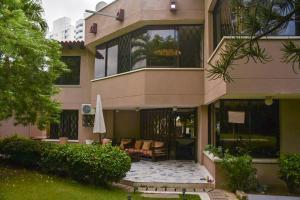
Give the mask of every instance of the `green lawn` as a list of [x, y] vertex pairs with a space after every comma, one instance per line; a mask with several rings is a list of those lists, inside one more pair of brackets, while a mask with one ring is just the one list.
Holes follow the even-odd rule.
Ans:
[[[126, 200], [128, 193], [118, 189], [114, 188], [104, 188], [87, 185], [80, 184], [74, 181], [50, 176], [33, 171], [13, 167], [5, 165], [0, 163], [0, 200], [53, 200], [57, 199], [70, 200], [116, 200]], [[137, 194], [133, 196], [132, 200], [151, 200], [148, 198], [144, 198]], [[189, 196], [188, 199], [191, 200], [199, 200], [200, 198], [196, 196]], [[158, 197], [154, 199], [159, 200]]]

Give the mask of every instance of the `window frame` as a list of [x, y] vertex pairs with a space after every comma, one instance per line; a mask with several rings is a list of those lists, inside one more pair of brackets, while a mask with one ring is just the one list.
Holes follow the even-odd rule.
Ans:
[[[254, 102], [257, 101], [255, 102], [264, 101], [261, 99], [223, 99], [218, 101], [217, 101], [209, 105], [209, 112], [208, 117], [209, 115], [208, 128], [208, 144], [212, 144], [218, 146], [222, 146], [220, 139], [221, 138], [222, 130], [222, 123], [224, 123], [224, 119], [223, 119], [225, 110], [226, 111], [228, 111], [228, 108], [224, 109], [224, 104], [227, 100], [227, 102], [233, 101], [247, 103], [246, 109], [244, 110], [245, 112], [245, 124], [246, 124], [247, 118], [249, 113], [253, 114], [253, 111], [251, 112], [252, 107]], [[274, 147], [277, 153], [276, 155], [268, 156], [262, 154], [258, 156], [256, 156], [252, 154], [255, 158], [278, 158], [281, 149], [280, 146], [280, 101], [278, 100], [273, 100], [273, 104], [272, 105], [270, 105], [275, 107], [274, 113], [276, 113], [276, 117], [275, 118], [277, 127], [274, 128], [277, 129], [272, 136], [276, 139], [276, 143]], [[254, 127], [243, 127], [249, 130], [245, 133], [249, 133], [245, 135], [250, 136], [255, 132], [253, 132], [249, 131]], [[236, 132], [237, 136], [241, 134], [240, 133]], [[217, 128], [217, 120], [219, 124]], [[249, 125], [244, 125], [244, 126], [248, 126]], [[254, 137], [249, 137], [252, 138]]]
[[[128, 33], [108, 41], [100, 44], [96, 46], [96, 51], [98, 48], [102, 48], [105, 46], [106, 50], [105, 59], [105, 76], [103, 77], [96, 77], [94, 72], [94, 78], [97, 79], [106, 77], [112, 75], [108, 75], [108, 49], [111, 45], [110, 44], [112, 43], [117, 45], [118, 47], [118, 64], [117, 69], [118, 69], [116, 74], [120, 74], [120, 73], [133, 71], [137, 69], [150, 68], [152, 68], [146, 64], [146, 66], [135, 68], [132, 65], [132, 61], [131, 57], [132, 53], [132, 40], [138, 35], [142, 33], [147, 33], [148, 31], [155, 30], [175, 30], [173, 31], [178, 33], [174, 34], [174, 36], [177, 42], [178, 48], [179, 49], [180, 48], [179, 43], [180, 38], [179, 29], [182, 25], [182, 27], [194, 26], [195, 28], [199, 28], [199, 37], [200, 41], [199, 46], [199, 66], [181, 66], [181, 61], [179, 57], [178, 57], [176, 62], [177, 64], [173, 66], [154, 66], [152, 67], [170, 68], [170, 69], [175, 68], [198, 68], [203, 69], [204, 65], [204, 25], [202, 24], [180, 24], [176, 25], [147, 25]], [[130, 53], [129, 64], [130, 66], [125, 67], [124, 71], [124, 66], [120, 66], [120, 60], [119, 62], [121, 56], [120, 49], [122, 49], [120, 46], [120, 42], [124, 37], [129, 37], [129, 49]], [[96, 62], [94, 68], [96, 69]]]
[[[66, 72], [56, 79], [58, 80], [55, 81], [55, 85], [60, 86], [80, 86], [81, 84], [81, 56], [75, 55], [77, 56], [61, 56], [61, 60], [65, 63], [70, 71], [71, 72]], [[72, 73], [72, 69], [70, 67], [63, 59], [64, 58], [74, 58], [78, 59], [78, 64], [80, 64], [76, 67], [78, 67], [78, 74], [79, 72], [76, 82], [69, 83], [67, 82], [71, 80], [66, 81], [65, 79], [66, 77], [70, 77]]]

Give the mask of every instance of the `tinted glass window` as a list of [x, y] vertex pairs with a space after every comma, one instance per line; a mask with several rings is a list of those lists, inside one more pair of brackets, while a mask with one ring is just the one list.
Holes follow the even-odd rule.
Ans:
[[150, 51], [148, 49], [148, 43], [146, 43], [150, 40], [149, 35], [148, 35], [146, 30], [136, 32], [132, 37], [131, 42], [131, 65], [132, 69], [136, 69], [146, 67], [147, 63], [147, 55]]
[[203, 35], [202, 30], [200, 26], [180, 26], [178, 27], [179, 47], [179, 62], [180, 67], [190, 67], [190, 68], [203, 66], [202, 65], [203, 51], [203, 46], [201, 45], [203, 41]]
[[142, 68], [148, 67], [157, 68], [162, 67], [166, 68], [185, 67], [203, 67], [203, 28], [199, 25], [187, 25], [181, 26], [169, 25], [167, 26], [147, 26], [122, 36], [106, 43], [97, 48], [96, 57], [98, 52], [104, 58], [96, 58], [95, 67], [95, 77], [97, 78], [116, 74]]
[[114, 45], [109, 47], [108, 46], [107, 53], [107, 76], [113, 75], [118, 73], [118, 45]]
[[217, 146], [221, 146], [225, 149], [229, 149], [232, 153], [246, 152], [250, 152], [251, 155], [255, 157], [277, 157], [279, 154], [279, 110], [278, 101], [274, 101], [272, 105], [269, 106], [265, 105], [264, 100], [224, 100], [213, 106], [214, 117], [211, 118], [214, 132]]
[[95, 65], [95, 78], [98, 78], [105, 77], [105, 72], [106, 68], [105, 70], [106, 62], [106, 47], [104, 46], [97, 48], [96, 52]]
[[[239, 12], [239, 9], [235, 9], [233, 10], [230, 6], [230, 1], [228, 0], [218, 0], [213, 13], [214, 29], [214, 46], [216, 47], [223, 37], [223, 36], [227, 36], [238, 35], [243, 34], [243, 29], [241, 21], [243, 20], [243, 13]], [[300, 27], [299, 20], [292, 20], [283, 29], [277, 32], [274, 32], [270, 35], [285, 36], [295, 36], [300, 35]], [[261, 1], [262, 4], [267, 3], [267, 1]], [[282, 13], [283, 16], [286, 13]], [[298, 14], [296, 13], [296, 15], [300, 15]]]
[[149, 52], [147, 52], [147, 66], [150, 67], [159, 67], [163, 66], [163, 67], [167, 66], [172, 67], [177, 66], [179, 52], [177, 40], [177, 30], [171, 29], [169, 29], [164, 30], [148, 30], [146, 38], [148, 39], [147, 44], [147, 48]]
[[79, 85], [80, 83], [80, 56], [62, 56], [62, 60], [67, 66], [70, 71], [63, 74], [57, 79], [56, 84], [59, 85]]

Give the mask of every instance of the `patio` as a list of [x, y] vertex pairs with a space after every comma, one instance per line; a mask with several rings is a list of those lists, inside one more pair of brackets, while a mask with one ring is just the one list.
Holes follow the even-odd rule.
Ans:
[[151, 162], [147, 161], [143, 161], [132, 163], [131, 169], [123, 180], [123, 182], [129, 184], [133, 186], [142, 187], [152, 187], [156, 190], [161, 187], [166, 189], [167, 188], [189, 188], [195, 190], [209, 188], [213, 188], [213, 183], [210, 183], [207, 179], [214, 180], [210, 174], [205, 167], [198, 164], [193, 161], [189, 161], [167, 160], [169, 161]]

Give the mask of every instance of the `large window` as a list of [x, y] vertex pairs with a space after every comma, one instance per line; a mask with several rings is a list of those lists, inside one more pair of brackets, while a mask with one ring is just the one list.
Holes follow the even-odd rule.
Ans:
[[50, 139], [57, 139], [60, 137], [68, 137], [68, 139], [75, 140], [79, 139], [78, 138], [78, 110], [63, 110], [61, 114], [60, 115], [60, 123], [56, 124], [51, 124], [50, 127]]
[[63, 74], [56, 80], [56, 84], [59, 85], [80, 85], [80, 63], [81, 59], [80, 56], [62, 56], [62, 60], [67, 66], [70, 71]]
[[229, 150], [234, 153], [246, 152], [250, 152], [251, 155], [258, 158], [268, 158], [277, 157], [279, 153], [279, 103], [275, 100], [271, 106], [265, 105], [264, 100], [223, 100], [215, 103], [210, 106], [210, 129], [211, 135], [209, 138], [211, 143]]
[[[214, 35], [214, 46], [216, 47], [221, 40], [223, 36], [226, 36], [239, 35], [243, 33], [243, 27], [241, 26], [241, 22], [243, 19], [243, 13], [239, 12], [239, 11], [236, 7], [233, 11], [230, 6], [230, 0], [218, 0], [213, 13], [214, 29], [213, 33]], [[293, 20], [289, 22], [288, 22], [287, 26], [283, 28], [284, 29], [278, 32], [274, 32], [270, 35], [281, 36], [299, 36], [300, 34], [300, 21], [298, 20]], [[268, 4], [271, 2], [265, 1], [261, 1], [262, 4]], [[299, 13], [297, 14], [295, 15], [299, 15]], [[244, 2], [247, 3], [247, 1]]]
[[[95, 78], [99, 78], [136, 69], [148, 67], [157, 68], [163, 67], [166, 68], [198, 68], [203, 66], [203, 29], [201, 25], [176, 25], [171, 26], [147, 26], [130, 33], [122, 36], [104, 44], [100, 45], [96, 48], [96, 53], [95, 70]], [[98, 60], [102, 58], [102, 63]], [[103, 73], [99, 73], [100, 70]]]

